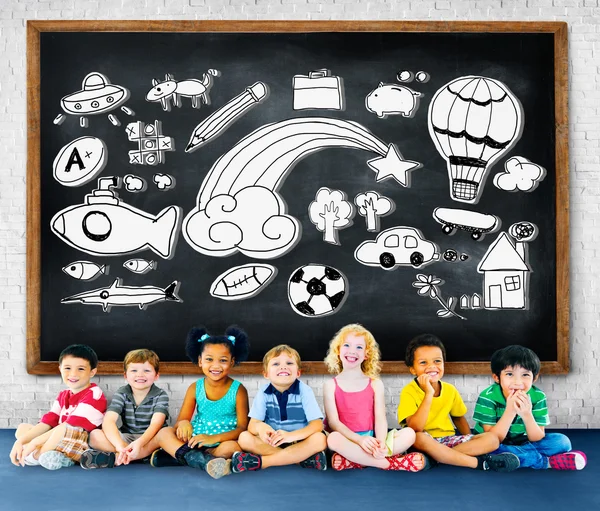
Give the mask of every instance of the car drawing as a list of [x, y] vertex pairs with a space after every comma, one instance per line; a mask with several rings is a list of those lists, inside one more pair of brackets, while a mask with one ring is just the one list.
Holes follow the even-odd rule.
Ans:
[[419, 267], [440, 259], [438, 246], [425, 239], [419, 231], [412, 227], [400, 226], [388, 229], [380, 233], [375, 240], [368, 240], [360, 244], [355, 251], [355, 259], [362, 264], [369, 266], [380, 266], [387, 270], [392, 270], [399, 266], [408, 266]]

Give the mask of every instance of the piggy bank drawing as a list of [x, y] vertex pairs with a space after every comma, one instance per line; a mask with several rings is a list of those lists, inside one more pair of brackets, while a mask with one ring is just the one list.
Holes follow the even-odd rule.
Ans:
[[376, 113], [378, 117], [382, 118], [388, 115], [395, 115], [400, 114], [404, 117], [412, 117], [418, 106], [419, 98], [423, 95], [405, 86], [393, 84], [385, 84], [380, 82], [377, 88], [375, 89], [366, 96], [365, 103], [367, 110], [371, 112]]

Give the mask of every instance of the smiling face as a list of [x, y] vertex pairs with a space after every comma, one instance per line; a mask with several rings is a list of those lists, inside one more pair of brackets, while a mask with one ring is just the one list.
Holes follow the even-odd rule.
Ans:
[[353, 333], [349, 333], [345, 338], [340, 348], [339, 357], [344, 370], [348, 370], [356, 367], [360, 367], [365, 358], [366, 346], [366, 341], [363, 335], [357, 335]]
[[538, 378], [533, 376], [533, 372], [520, 366], [509, 366], [502, 370], [499, 377], [494, 374], [493, 377], [495, 382], [500, 384], [501, 386], [504, 397], [506, 398], [515, 391], [522, 391], [527, 393]]
[[151, 364], [147, 361], [143, 363], [128, 363], [127, 370], [124, 375], [127, 382], [131, 387], [132, 389], [139, 390], [144, 390], [149, 389], [158, 378], [159, 375]]
[[204, 348], [200, 357], [199, 358], [199, 364], [205, 376], [212, 381], [216, 382], [222, 380], [228, 376], [230, 370], [233, 366], [235, 361], [228, 347], [223, 344], [207, 344]]
[[421, 346], [414, 351], [414, 362], [409, 372], [417, 377], [421, 376], [423, 374], [429, 375], [432, 383], [437, 383], [444, 376], [444, 363], [442, 351], [438, 346]]
[[265, 378], [269, 379], [276, 389], [282, 392], [291, 386], [301, 373], [296, 360], [292, 355], [285, 351], [282, 351], [279, 355], [270, 359], [267, 368], [267, 372], [263, 373]]
[[96, 369], [91, 370], [90, 362], [85, 359], [68, 355], [63, 358], [59, 367], [62, 378], [65, 384], [73, 393], [77, 393], [89, 387], [91, 378], [96, 374]]

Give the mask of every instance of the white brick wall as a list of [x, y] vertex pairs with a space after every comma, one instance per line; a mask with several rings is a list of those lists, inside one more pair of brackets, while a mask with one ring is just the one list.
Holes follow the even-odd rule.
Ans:
[[[403, 1], [383, 0], [81, 0], [2, 0], [0, 11], [0, 193], [0, 428], [12, 428], [24, 421], [37, 421], [61, 387], [60, 376], [40, 377], [28, 375], [25, 369], [25, 211], [26, 128], [25, 19], [333, 19], [488, 20], [553, 20], [569, 22], [570, 85], [571, 291], [571, 373], [566, 376], [549, 376], [540, 378], [540, 384], [548, 394], [553, 427], [600, 428], [600, 346], [597, 339], [600, 324], [600, 266], [596, 259], [600, 254], [600, 173], [597, 169], [600, 161], [600, 8], [597, 0], [420, 0]], [[486, 376], [447, 376], [447, 380], [458, 386], [471, 410], [478, 393], [491, 380]], [[186, 389], [193, 377], [166, 376], [160, 379], [161, 386], [170, 392], [173, 414], [177, 414]], [[390, 424], [394, 424], [394, 413], [401, 387], [409, 381], [407, 376], [384, 376]], [[122, 382], [121, 377], [101, 377], [96, 379], [110, 396]], [[255, 376], [240, 377], [253, 398], [262, 379]], [[323, 376], [311, 376], [306, 379], [321, 400]]]

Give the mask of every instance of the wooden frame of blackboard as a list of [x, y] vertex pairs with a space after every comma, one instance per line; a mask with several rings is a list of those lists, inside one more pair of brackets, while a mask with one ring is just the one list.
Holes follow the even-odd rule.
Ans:
[[[39, 207], [41, 198], [40, 175], [41, 171], [40, 152], [40, 49], [42, 32], [246, 32], [250, 33], [271, 32], [403, 32], [544, 33], [553, 34], [554, 48], [555, 136], [556, 178], [556, 299], [557, 360], [542, 361], [542, 374], [566, 374], [569, 370], [569, 202], [568, 179], [568, 25], [562, 22], [475, 22], [399, 21], [380, 22], [370, 21], [171, 21], [161, 20], [129, 21], [125, 20], [87, 21], [37, 20], [27, 22], [27, 285], [27, 312], [26, 349], [27, 371], [31, 374], [58, 374], [57, 361], [41, 361], [41, 249], [40, 238], [41, 220]], [[489, 374], [489, 362], [448, 362], [445, 371], [452, 374]], [[200, 371], [191, 364], [183, 362], [161, 362], [161, 374], [188, 374]], [[121, 362], [100, 361], [98, 374], [121, 374], [123, 370]], [[235, 369], [236, 374], [259, 374], [263, 371], [261, 362], [245, 362]], [[408, 373], [403, 361], [384, 361], [383, 374]], [[324, 363], [317, 361], [303, 362], [304, 373], [321, 374], [327, 372]]]

